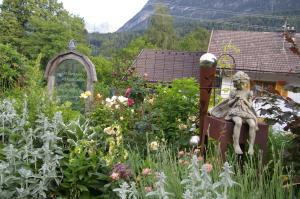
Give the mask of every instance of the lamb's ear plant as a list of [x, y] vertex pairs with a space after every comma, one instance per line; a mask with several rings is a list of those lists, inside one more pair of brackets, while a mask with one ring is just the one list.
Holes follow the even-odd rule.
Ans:
[[130, 187], [127, 182], [123, 182], [120, 187], [121, 188], [117, 188], [112, 191], [117, 192], [118, 192], [118, 197], [119, 195], [120, 199], [126, 199], [127, 197], [127, 193], [131, 192], [129, 190]]
[[223, 190], [222, 194], [216, 194], [219, 196], [216, 198], [221, 199], [227, 199], [228, 192], [228, 188], [230, 188], [237, 184], [232, 178], [231, 176], [235, 173], [231, 170], [232, 166], [230, 166], [228, 162], [225, 162], [223, 168], [223, 172], [218, 176], [221, 178], [220, 181], [213, 183], [214, 189], [221, 187], [223, 188]]
[[181, 182], [182, 185], [185, 185], [185, 188], [186, 190], [184, 194], [186, 198], [195, 198], [199, 197], [200, 193], [200, 185], [202, 182], [202, 180], [200, 172], [199, 163], [196, 155], [195, 154], [192, 158], [191, 164], [188, 167], [189, 173], [186, 179], [183, 179]]
[[135, 182], [131, 182], [129, 187], [128, 182], [123, 182], [120, 187], [121, 188], [117, 188], [113, 189], [114, 192], [118, 192], [118, 197], [119, 195], [120, 199], [126, 199], [127, 197], [127, 193], [128, 195], [128, 199], [137, 199], [139, 198], [139, 194], [137, 190]]
[[164, 172], [159, 172], [157, 175], [157, 179], [158, 179], [156, 183], [155, 184], [156, 188], [157, 186], [157, 190], [150, 192], [146, 194], [146, 197], [155, 196], [156, 196], [160, 199], [170, 199], [168, 198], [174, 194], [168, 192], [165, 190], [166, 182], [166, 174], [165, 176]]
[[15, 126], [16, 128], [16, 120], [18, 120], [18, 116], [15, 109], [14, 110], [13, 104], [16, 102], [13, 100], [4, 99], [0, 104], [0, 113], [1, 131], [1, 135], [2, 143], [6, 142], [5, 141], [5, 137], [7, 136], [9, 136], [4, 133], [8, 130], [6, 129], [12, 130]]
[[[38, 116], [38, 120], [34, 123], [30, 123], [28, 120], [28, 112], [26, 100], [25, 100], [23, 110], [19, 115], [13, 106], [13, 101], [7, 100], [3, 100], [0, 104], [1, 114], [0, 119], [2, 122], [2, 139], [3, 147], [1, 151], [0, 162], [0, 168], [1, 172], [0, 177], [0, 198], [47, 198], [48, 193], [59, 185], [62, 177], [61, 174], [59, 161], [62, 157], [63, 152], [59, 142], [61, 140], [58, 135], [59, 130], [57, 125], [59, 112], [53, 120], [49, 119], [42, 114]], [[4, 129], [9, 129], [10, 134], [4, 134]], [[15, 135], [18, 139], [14, 138]]]

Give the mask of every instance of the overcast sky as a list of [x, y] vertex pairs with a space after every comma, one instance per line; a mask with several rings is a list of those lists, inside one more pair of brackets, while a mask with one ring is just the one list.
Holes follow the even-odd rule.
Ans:
[[[141, 10], [148, 0], [57, 0], [63, 3], [65, 8], [71, 13], [78, 15], [84, 19], [86, 23], [86, 27], [89, 31], [110, 32], [114, 32], [123, 25], [137, 13]], [[0, 3], [2, 3], [2, 0], [0, 0]]]

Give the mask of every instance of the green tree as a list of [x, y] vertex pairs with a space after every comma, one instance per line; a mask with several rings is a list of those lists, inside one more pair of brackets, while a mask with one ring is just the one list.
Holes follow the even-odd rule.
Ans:
[[7, 45], [0, 44], [0, 93], [12, 88], [16, 86], [21, 86], [25, 83], [24, 80], [24, 76], [26, 71], [29, 67], [28, 62], [25, 58], [11, 47]]
[[191, 32], [184, 37], [179, 43], [178, 48], [179, 50], [190, 51], [201, 51], [205, 52], [207, 51], [210, 34], [206, 29], [202, 28], [197, 28], [197, 29]]
[[[36, 17], [30, 17], [28, 28], [22, 41], [21, 52], [25, 55], [31, 59], [36, 59], [37, 55], [42, 53], [43, 57], [41, 62], [44, 67], [51, 58], [56, 54], [66, 50], [68, 44], [71, 39], [73, 39], [80, 43], [86, 44], [84, 29], [84, 24], [82, 20], [78, 18], [69, 18], [69, 21], [65, 20], [63, 21], [57, 18], [50, 21], [46, 20]], [[89, 53], [84, 46], [79, 46], [85, 53]]]
[[69, 14], [57, 0], [4, 0], [1, 6], [0, 21], [1, 28], [0, 31], [0, 43], [9, 44], [13, 45], [17, 49], [19, 53], [23, 54], [30, 59], [35, 60], [42, 53], [41, 65], [44, 66], [55, 54], [65, 50], [69, 41], [74, 38], [77, 42], [86, 45], [80, 48], [87, 52], [87, 48], [85, 36], [86, 36], [86, 32], [84, 28], [84, 21], [80, 18]]
[[1, 13], [0, 14], [0, 42], [6, 44], [10, 44], [13, 46], [20, 46], [20, 39], [22, 36], [24, 31], [23, 28], [18, 21], [16, 17], [13, 13], [7, 12], [3, 12]]
[[145, 36], [149, 42], [158, 48], [163, 49], [174, 49], [176, 41], [177, 41], [177, 36], [173, 26], [173, 19], [171, 15], [169, 13], [166, 7], [160, 5], [155, 8], [155, 10], [153, 16], [151, 17], [149, 22], [149, 26], [145, 33]]

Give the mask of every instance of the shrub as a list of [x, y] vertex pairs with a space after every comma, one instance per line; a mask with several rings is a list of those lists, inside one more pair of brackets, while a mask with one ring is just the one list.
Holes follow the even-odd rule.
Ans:
[[3, 92], [16, 86], [24, 85], [25, 81], [24, 75], [29, 66], [27, 61], [24, 57], [11, 47], [7, 45], [0, 44], [0, 53], [1, 51], [0, 58], [0, 88], [1, 88], [0, 92]]

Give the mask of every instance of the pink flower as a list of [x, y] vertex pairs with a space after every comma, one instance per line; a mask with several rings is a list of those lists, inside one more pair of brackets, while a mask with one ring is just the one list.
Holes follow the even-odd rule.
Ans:
[[144, 188], [145, 190], [145, 192], [149, 193], [150, 192], [154, 191], [153, 190], [151, 186], [148, 186]]
[[177, 162], [179, 162], [179, 164], [183, 164], [184, 162], [185, 161], [181, 159]]
[[185, 152], [183, 151], [179, 151], [178, 153], [178, 157], [183, 157], [185, 154]]
[[133, 106], [135, 103], [133, 99], [129, 98], [128, 97], [128, 101], [126, 102], [128, 102], [128, 106]]
[[132, 91], [132, 88], [129, 87], [129, 89], [128, 87], [125, 93], [125, 97], [127, 97], [127, 99], [130, 95]]
[[212, 171], [213, 167], [212, 164], [207, 163], [203, 165], [203, 166], [208, 173]]
[[151, 169], [149, 168], [144, 168], [142, 172], [142, 175], [146, 176], [151, 174]]
[[115, 172], [114, 172], [109, 176], [114, 180], [119, 180], [120, 176], [119, 173]]
[[198, 159], [198, 161], [203, 161], [205, 159], [201, 156], [199, 156]]

